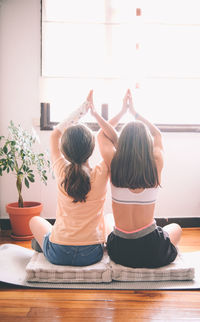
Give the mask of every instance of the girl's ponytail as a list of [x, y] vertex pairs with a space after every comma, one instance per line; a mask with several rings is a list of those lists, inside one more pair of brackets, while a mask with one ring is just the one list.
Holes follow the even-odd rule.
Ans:
[[91, 188], [90, 179], [89, 175], [84, 170], [81, 165], [72, 163], [72, 164], [68, 165], [66, 169], [66, 175], [64, 181], [63, 179], [64, 188], [68, 195], [72, 197], [74, 203], [79, 202], [84, 202], [86, 201], [86, 197]]
[[73, 126], [69, 127], [64, 133], [61, 139], [61, 149], [63, 153], [66, 158], [70, 163], [66, 168], [65, 177], [62, 183], [67, 194], [73, 198], [73, 202], [85, 202], [87, 195], [91, 188], [90, 180], [90, 176], [84, 169], [83, 164], [87, 162], [88, 159], [91, 155], [94, 149], [95, 143], [94, 137], [91, 132], [86, 126], [80, 124]]

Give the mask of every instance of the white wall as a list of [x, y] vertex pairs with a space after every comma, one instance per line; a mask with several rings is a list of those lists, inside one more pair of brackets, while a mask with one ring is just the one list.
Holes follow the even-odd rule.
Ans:
[[[39, 88], [40, 66], [40, 0], [3, 0], [0, 9], [0, 135], [6, 134], [8, 124], [11, 119], [16, 123], [20, 123], [27, 128], [32, 128], [34, 119], [39, 119], [40, 115]], [[165, 165], [163, 173], [162, 187], [156, 209], [156, 217], [200, 217], [200, 134], [196, 133], [164, 133], [165, 159]], [[54, 218], [56, 206], [56, 190], [55, 183], [51, 177], [47, 187], [43, 186], [40, 182], [33, 184], [29, 190], [24, 191], [24, 200], [37, 200], [44, 202], [44, 210], [42, 215], [46, 218]], [[0, 180], [0, 214], [1, 218], [8, 218], [5, 209], [5, 203], [16, 201], [17, 195], [15, 187], [14, 177], [10, 175], [4, 175]], [[36, 127], [40, 137], [43, 146], [47, 148], [50, 132], [41, 131]], [[110, 200], [110, 193], [109, 191], [105, 209], [106, 213], [111, 211]], [[94, 162], [99, 159], [99, 154], [96, 152], [93, 159]]]

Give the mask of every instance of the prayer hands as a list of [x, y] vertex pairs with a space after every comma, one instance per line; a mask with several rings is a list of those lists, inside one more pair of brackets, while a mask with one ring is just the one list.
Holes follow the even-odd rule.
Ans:
[[93, 101], [93, 90], [90, 90], [90, 91], [87, 97], [88, 107], [89, 110], [90, 108], [91, 115], [95, 116], [94, 115], [96, 112]]
[[136, 114], [135, 107], [134, 109], [132, 97], [130, 89], [128, 89], [124, 97], [123, 102], [122, 111], [127, 112], [128, 108], [130, 112], [135, 116]]

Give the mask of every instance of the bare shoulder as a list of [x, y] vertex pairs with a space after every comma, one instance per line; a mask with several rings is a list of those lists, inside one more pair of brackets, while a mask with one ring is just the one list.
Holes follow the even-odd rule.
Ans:
[[156, 166], [158, 173], [159, 177], [160, 177], [162, 169], [163, 169], [164, 161], [163, 150], [158, 147], [155, 147], [154, 150], [154, 157], [156, 165]]
[[110, 165], [116, 150], [113, 144], [109, 138], [104, 135], [105, 134], [101, 131], [98, 135], [97, 138], [99, 146], [100, 153], [103, 159], [109, 168], [110, 168]]

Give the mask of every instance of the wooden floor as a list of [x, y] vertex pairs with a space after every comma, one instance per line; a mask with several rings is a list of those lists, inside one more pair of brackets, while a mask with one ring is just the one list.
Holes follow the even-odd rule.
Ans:
[[[200, 321], [200, 291], [157, 291], [107, 290], [85, 290], [23, 289], [16, 286], [0, 283], [0, 322], [9, 321], [16, 322], [31, 321], [35, 322], [40, 321], [100, 321], [164, 321]], [[179, 248], [181, 252], [196, 251], [200, 251], [200, 228], [188, 228], [183, 230], [183, 236]], [[15, 243], [24, 247], [30, 248], [30, 242], [15, 242], [9, 238], [8, 232], [0, 232], [0, 244], [5, 243]]]

